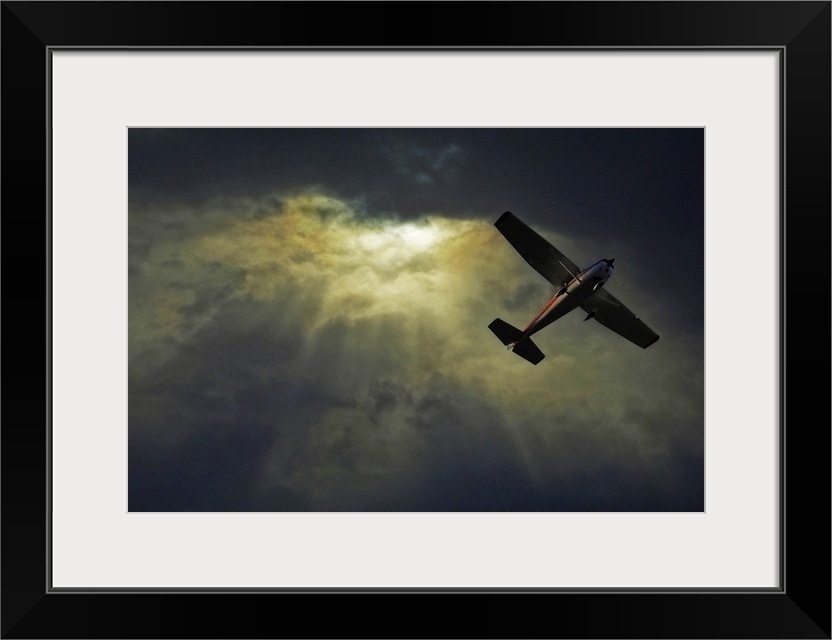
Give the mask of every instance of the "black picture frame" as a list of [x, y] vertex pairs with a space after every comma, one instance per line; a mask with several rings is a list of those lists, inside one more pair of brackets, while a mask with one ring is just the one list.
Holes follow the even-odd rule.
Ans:
[[[3, 315], [2, 542], [2, 638], [234, 637], [384, 637], [765, 638], [830, 638], [830, 410], [829, 405], [830, 113], [830, 2], [739, 2], [371, 3], [217, 2], [2, 2], [2, 107]], [[61, 47], [93, 48], [158, 47], [492, 48], [759, 49], [779, 50], [783, 83], [781, 98], [781, 237], [786, 240], [781, 249], [781, 364], [781, 588], [760, 591], [516, 592], [354, 592], [56, 593], [48, 585], [50, 375], [49, 202], [50, 151], [48, 145], [50, 51]], [[754, 302], [741, 300], [725, 313], [753, 313]], [[754, 245], [744, 248], [753, 264]]]

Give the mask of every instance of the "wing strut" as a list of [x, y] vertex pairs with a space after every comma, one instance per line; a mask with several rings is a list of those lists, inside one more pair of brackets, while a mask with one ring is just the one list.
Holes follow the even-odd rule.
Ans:
[[558, 260], [559, 263], [563, 266], [572, 277], [574, 279], [578, 281], [578, 282], [582, 282], [578, 276], [572, 273], [572, 272], [562, 261]]

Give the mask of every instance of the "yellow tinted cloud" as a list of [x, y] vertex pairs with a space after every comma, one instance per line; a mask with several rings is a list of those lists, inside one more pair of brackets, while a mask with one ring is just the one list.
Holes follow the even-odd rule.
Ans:
[[[398, 352], [402, 373], [415, 382], [422, 382], [439, 373], [456, 382], [475, 386], [506, 402], [529, 402], [527, 393], [514, 393], [517, 380], [543, 394], [531, 403], [553, 402], [549, 388], [554, 382], [561, 388], [558, 397], [570, 400], [597, 392], [587, 372], [574, 372], [575, 357], [568, 353], [550, 353], [545, 372], [505, 352], [486, 326], [505, 310], [503, 300], [530, 281], [539, 283], [539, 295], [519, 310], [523, 315], [508, 320], [523, 325], [551, 296], [550, 286], [535, 275], [487, 221], [428, 216], [414, 222], [365, 218], [346, 203], [319, 194], [290, 198], [265, 218], [237, 222], [192, 241], [188, 260], [234, 269], [243, 275], [240, 294], [264, 302], [277, 302], [285, 308], [293, 306], [299, 297], [315, 299], [314, 311], [299, 319], [312, 340], [317, 332], [335, 323], [368, 329], [394, 324], [394, 334], [386, 333], [386, 348]], [[352, 354], [367, 355], [368, 347], [385, 349], [385, 345], [354, 345], [344, 336]], [[359, 375], [353, 368], [361, 368], [361, 359], [352, 362], [349, 375]], [[515, 382], [506, 386], [506, 375]]]

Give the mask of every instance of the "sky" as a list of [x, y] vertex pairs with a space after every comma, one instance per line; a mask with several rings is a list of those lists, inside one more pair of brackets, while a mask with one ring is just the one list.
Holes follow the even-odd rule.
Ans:
[[[423, 129], [161, 129], [131, 128], [129, 134], [128, 281], [128, 507], [130, 511], [514, 512], [699, 511], [704, 510], [704, 133], [702, 129]], [[546, 357], [537, 367], [509, 352], [486, 327], [497, 317], [523, 329], [552, 297], [555, 288], [532, 269], [493, 226], [503, 211], [511, 211], [580, 266], [615, 257], [615, 274], [605, 286], [662, 337], [645, 351], [575, 310], [533, 338]]]

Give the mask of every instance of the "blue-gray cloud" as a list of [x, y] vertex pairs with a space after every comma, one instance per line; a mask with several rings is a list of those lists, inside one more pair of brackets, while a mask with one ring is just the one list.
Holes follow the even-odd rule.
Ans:
[[464, 155], [461, 146], [455, 143], [448, 144], [440, 147], [431, 147], [402, 142], [395, 142], [383, 146], [383, 153], [391, 159], [396, 173], [413, 183], [421, 185], [432, 185], [436, 183], [450, 182], [455, 179], [464, 159]]

